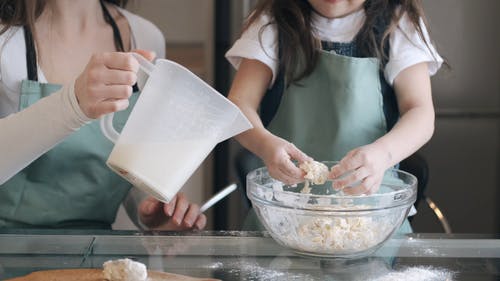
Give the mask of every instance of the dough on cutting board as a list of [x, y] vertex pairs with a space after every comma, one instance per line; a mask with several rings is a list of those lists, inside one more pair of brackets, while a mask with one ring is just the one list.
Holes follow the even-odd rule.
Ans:
[[103, 273], [105, 278], [110, 281], [147, 281], [148, 275], [147, 268], [143, 263], [137, 262], [130, 259], [125, 258], [125, 259], [112, 260], [106, 261], [103, 265]]
[[[24, 276], [6, 280], [7, 281], [82, 281], [109, 281], [104, 276], [103, 269], [64, 269], [60, 270], [37, 271]], [[203, 278], [198, 278], [175, 274], [155, 271], [148, 271], [148, 281], [221, 281], [217, 279]]]

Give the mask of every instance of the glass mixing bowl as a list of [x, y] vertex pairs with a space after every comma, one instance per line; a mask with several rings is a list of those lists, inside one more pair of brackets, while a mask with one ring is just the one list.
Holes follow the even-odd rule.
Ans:
[[[383, 244], [400, 227], [416, 199], [417, 191], [417, 180], [415, 176], [397, 169], [390, 169], [386, 172], [382, 183], [378, 191], [371, 195], [350, 196], [333, 190], [329, 181], [322, 185], [312, 185], [310, 193], [301, 193], [304, 183], [291, 186], [274, 179], [268, 173], [267, 168], [263, 167], [250, 172], [247, 176], [247, 194], [252, 203], [258, 217], [260, 221], [275, 240], [282, 245], [302, 254], [326, 257], [355, 258], [371, 254]], [[330, 168], [338, 162], [327, 162], [322, 162]]]

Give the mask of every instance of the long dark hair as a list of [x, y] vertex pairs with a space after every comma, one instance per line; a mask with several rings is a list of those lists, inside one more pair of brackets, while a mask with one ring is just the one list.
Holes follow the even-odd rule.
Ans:
[[[288, 85], [310, 75], [315, 68], [319, 55], [317, 50], [320, 46], [320, 42], [314, 35], [312, 23], [312, 14], [313, 8], [307, 0], [260, 0], [257, 4], [255, 9], [248, 19], [244, 27], [244, 31], [263, 14], [268, 14], [274, 19], [260, 30], [260, 35], [268, 25], [276, 24], [279, 36], [280, 47], [279, 68], [284, 74]], [[377, 57], [382, 61], [387, 59], [384, 50], [391, 32], [395, 30], [400, 19], [406, 13], [419, 35], [429, 47], [420, 24], [420, 18], [425, 22], [421, 0], [366, 0], [364, 4], [366, 19], [364, 24], [356, 38], [360, 48], [360, 52], [365, 56]], [[388, 27], [384, 32], [381, 39], [377, 40], [377, 35], [374, 31], [377, 23], [381, 19], [387, 22]]]
[[[0, 0], [0, 21], [2, 25], [0, 32], [0, 34], [4, 33], [8, 29], [13, 26], [27, 26], [30, 30], [34, 30], [33, 26], [37, 18], [41, 15], [45, 8], [47, 0]], [[103, 0], [106, 2], [111, 3], [117, 5], [124, 8], [129, 0]]]

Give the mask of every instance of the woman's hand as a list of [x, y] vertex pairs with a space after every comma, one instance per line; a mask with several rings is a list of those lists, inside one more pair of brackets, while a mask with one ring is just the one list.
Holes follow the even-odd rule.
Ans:
[[138, 210], [139, 214], [139, 218], [143, 224], [151, 229], [162, 230], [202, 230], [206, 225], [206, 217], [204, 214], [200, 214], [198, 205], [189, 202], [184, 194], [180, 192], [167, 204], [159, 201], [152, 197], [147, 198], [140, 203]]
[[270, 176], [287, 184], [295, 184], [303, 181], [305, 173], [293, 163], [293, 159], [300, 163], [307, 161], [311, 161], [312, 159], [302, 152], [293, 144], [279, 137], [269, 134], [263, 142], [263, 150], [259, 155], [263, 160], [268, 169]]
[[329, 178], [333, 180], [332, 187], [337, 190], [343, 189], [344, 193], [354, 195], [367, 194], [371, 194], [377, 191], [383, 179], [385, 171], [391, 166], [392, 158], [390, 153], [373, 144], [369, 144], [355, 149], [346, 154], [346, 155], [340, 162], [340, 163], [332, 167], [329, 176]]
[[132, 87], [136, 82], [139, 65], [137, 61], [131, 53], [108, 52], [110, 53], [102, 53], [93, 55], [82, 74], [75, 80], [75, 94], [82, 111], [87, 117], [96, 119], [108, 113], [114, 112], [126, 109], [130, 103], [128, 99], [132, 93]]

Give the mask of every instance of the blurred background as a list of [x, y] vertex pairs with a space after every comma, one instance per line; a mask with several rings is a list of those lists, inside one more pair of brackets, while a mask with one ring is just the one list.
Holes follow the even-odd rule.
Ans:
[[[450, 231], [454, 233], [500, 233], [500, 28], [500, 17], [496, 16], [500, 8], [500, 0], [423, 0], [432, 38], [439, 51], [449, 62], [451, 70], [443, 69], [432, 78], [434, 99], [436, 110], [436, 129], [432, 140], [419, 151], [428, 163], [429, 176], [425, 194], [430, 201], [421, 200], [412, 223], [415, 232], [445, 232], [443, 221], [447, 221]], [[224, 54], [241, 33], [241, 25], [255, 2], [251, 0], [142, 0], [129, 2], [128, 9], [150, 20], [162, 30], [166, 38], [167, 58], [178, 62], [186, 66], [214, 87], [222, 94], [227, 95], [232, 80], [233, 70], [224, 58]], [[240, 147], [235, 141], [230, 140], [218, 145], [183, 188], [193, 202], [201, 203], [216, 192], [232, 182], [238, 182], [234, 166], [234, 158]], [[208, 213], [209, 220], [208, 229], [227, 230], [239, 230], [248, 208], [242, 188], [210, 209]], [[120, 212], [114, 227], [118, 229], [134, 229], [124, 212]]]

